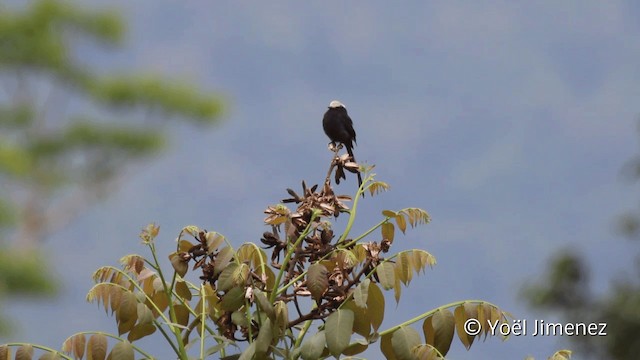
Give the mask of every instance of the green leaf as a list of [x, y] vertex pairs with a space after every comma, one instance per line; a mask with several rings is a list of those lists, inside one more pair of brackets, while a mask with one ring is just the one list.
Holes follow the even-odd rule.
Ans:
[[325, 325], [325, 335], [328, 349], [333, 356], [338, 357], [350, 343], [354, 320], [354, 314], [351, 310], [339, 309], [327, 317]]
[[349, 356], [353, 356], [361, 353], [367, 350], [369, 344], [366, 340], [362, 339], [357, 340], [359, 341], [354, 342], [347, 347], [343, 352], [343, 354]]
[[395, 227], [392, 223], [388, 222], [386, 222], [381, 225], [382, 240], [387, 240], [392, 243], [394, 239], [395, 231]]
[[392, 347], [395, 354], [399, 360], [413, 360], [416, 358], [412, 350], [416, 346], [420, 345], [420, 337], [417, 331], [410, 327], [406, 326], [402, 326], [397, 330], [393, 334], [391, 340]]
[[370, 279], [365, 279], [356, 287], [354, 291], [353, 298], [355, 302], [355, 304], [362, 308], [367, 308], [368, 288], [370, 283]]
[[247, 314], [245, 311], [237, 310], [238, 311], [234, 311], [231, 315], [231, 320], [235, 325], [244, 327], [248, 327], [250, 323], [248, 318], [247, 320]]
[[403, 214], [398, 214], [395, 218], [398, 227], [402, 232], [404, 234], [406, 230], [406, 220]]
[[397, 214], [396, 212], [389, 210], [383, 210], [382, 213], [383, 216], [390, 218], [395, 218]]
[[264, 356], [268, 351], [271, 344], [273, 340], [273, 332], [272, 323], [271, 319], [267, 318], [266, 319], [260, 327], [258, 335], [255, 342], [256, 355], [259, 357]]
[[385, 301], [383, 293], [380, 289], [375, 283], [371, 283], [368, 288], [367, 313], [371, 321], [371, 324], [374, 330], [377, 331], [382, 323], [384, 318], [385, 306]]
[[[253, 342], [245, 349], [239, 357], [236, 357], [232, 359], [245, 360], [252, 360], [256, 354], [256, 344], [257, 343]], [[225, 359], [227, 358], [223, 358], [221, 360]]]
[[319, 263], [315, 263], [309, 266], [307, 274], [307, 286], [313, 298], [317, 301], [321, 299], [325, 292], [328, 288], [328, 271], [326, 267]]
[[245, 292], [243, 287], [235, 287], [228, 291], [222, 298], [220, 304], [222, 310], [229, 311], [234, 311], [238, 309], [244, 305], [244, 296]]
[[216, 232], [207, 232], [206, 236], [205, 234], [206, 242], [207, 254], [211, 254], [213, 252], [224, 242], [225, 238], [220, 234]]
[[453, 313], [447, 309], [440, 309], [430, 317], [426, 319], [423, 324], [423, 330], [427, 344], [434, 346], [442, 355], [446, 355], [448, 352], [454, 336], [456, 322]]
[[232, 248], [227, 246], [227, 247], [222, 248], [218, 254], [215, 258], [214, 269], [214, 274], [218, 274], [229, 266], [232, 259], [234, 255], [234, 252]]
[[263, 292], [258, 289], [255, 289], [253, 293], [256, 304], [257, 303], [261, 310], [265, 312], [269, 318], [274, 319], [275, 319], [275, 312], [274, 307]]
[[393, 264], [389, 262], [384, 262], [376, 267], [376, 272], [378, 275], [379, 280], [380, 278], [380, 283], [385, 290], [388, 290], [394, 287], [395, 283], [395, 279], [394, 268]]
[[421, 344], [411, 350], [412, 352], [417, 359], [422, 360], [437, 360], [442, 359], [438, 353], [437, 349], [432, 346], [428, 344]]
[[354, 320], [353, 331], [365, 337], [369, 337], [371, 330], [371, 320], [368, 314], [368, 309], [357, 306], [353, 300], [348, 300], [341, 308], [346, 309], [353, 311], [354, 315]]
[[319, 331], [306, 341], [302, 344], [301, 351], [301, 355], [302, 359], [307, 360], [313, 360], [320, 359], [325, 347], [326, 340], [324, 331]]
[[217, 290], [222, 291], [226, 291], [237, 285], [239, 285], [236, 281], [234, 275], [239, 266], [236, 262], [231, 263], [220, 273], [217, 284]]
[[384, 335], [380, 338], [380, 348], [386, 360], [395, 360], [399, 359], [397, 358], [392, 345], [392, 339], [393, 333], [389, 333]]
[[396, 275], [402, 283], [406, 286], [411, 281], [413, 273], [412, 269], [413, 267], [412, 261], [413, 257], [411, 257], [409, 253], [405, 251], [403, 251], [396, 256], [396, 261], [395, 265]]
[[280, 329], [285, 330], [289, 322], [289, 316], [287, 304], [284, 301], [280, 300], [275, 303], [274, 309], [276, 326], [277, 325]]
[[474, 340], [474, 336], [468, 334], [465, 330], [465, 323], [469, 318], [466, 313], [464, 305], [459, 305], [454, 311], [454, 315], [456, 327], [457, 334], [460, 340], [468, 351], [469, 347], [470, 348]]
[[125, 341], [121, 341], [116, 344], [109, 355], [110, 359], [125, 360], [134, 360], [134, 351], [132, 346], [129, 342]]
[[436, 266], [436, 261], [435, 257], [426, 251], [418, 249], [411, 250], [413, 257], [412, 263], [417, 274], [420, 271], [424, 271], [427, 265], [431, 267]]
[[571, 358], [572, 352], [573, 351], [567, 350], [560, 350], [556, 352], [548, 359], [553, 360], [568, 360]]

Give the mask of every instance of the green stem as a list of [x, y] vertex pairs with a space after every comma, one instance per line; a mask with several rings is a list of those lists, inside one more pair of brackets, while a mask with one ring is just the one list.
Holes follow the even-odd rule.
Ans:
[[385, 217], [385, 218], [362, 234], [346, 244], [340, 246], [340, 248], [347, 248], [354, 245], [359, 241], [370, 234], [371, 233], [387, 222], [392, 218], [388, 217]]
[[426, 318], [432, 315], [439, 310], [441, 310], [462, 305], [465, 303], [480, 303], [487, 304], [496, 308], [500, 308], [493, 304], [486, 301], [480, 300], [464, 300], [447, 304], [431, 310], [411, 319], [404, 322], [400, 324], [394, 326], [379, 333], [380, 337], [394, 332], [403, 326], [407, 326]]
[[201, 312], [201, 318], [200, 323], [201, 321], [200, 334], [200, 359], [204, 359], [204, 354], [205, 348], [204, 350], [205, 330], [205, 322], [206, 318], [205, 314], [206, 306], [206, 298], [204, 288], [205, 284], [202, 284], [200, 288], [200, 293], [202, 305]]
[[[171, 322], [173, 324], [177, 324], [177, 317], [175, 311], [174, 305], [172, 299], [172, 289], [170, 290], [167, 286], [164, 276], [159, 264], [156, 253], [154, 244], [149, 242], [149, 245], [153, 258], [158, 270], [158, 275], [162, 282], [163, 288], [165, 293], [169, 298], [169, 310]], [[184, 345], [182, 337], [180, 328], [172, 325], [169, 325], [170, 328], [174, 334], [178, 344], [178, 352], [175, 354], [182, 360], [187, 360], [188, 358]], [[176, 272], [174, 271], [172, 283], [175, 282]]]
[[295, 343], [294, 348], [298, 348], [300, 346], [303, 339], [311, 325], [313, 321], [311, 320], [307, 320], [305, 323], [298, 336]]

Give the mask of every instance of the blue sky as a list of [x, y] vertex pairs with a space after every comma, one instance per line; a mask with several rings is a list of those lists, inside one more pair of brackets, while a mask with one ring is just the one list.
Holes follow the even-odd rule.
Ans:
[[[47, 242], [57, 274], [63, 281], [63, 294], [54, 300], [13, 302], [6, 308], [23, 329], [14, 338], [56, 346], [75, 330], [115, 330], [114, 320], [84, 301], [92, 271], [102, 265], [115, 264], [122, 254], [144, 252], [136, 236], [149, 221], [161, 225], [160, 249], [168, 254], [181, 227], [192, 224], [223, 233], [235, 244], [260, 240], [264, 208], [286, 197], [285, 188], [322, 181], [330, 158], [320, 121], [329, 101], [339, 98], [348, 108], [358, 135], [357, 160], [376, 165], [377, 178], [391, 184], [391, 192], [364, 200], [354, 231], [363, 231], [380, 219], [380, 210], [416, 206], [428, 210], [434, 221], [395, 240], [397, 249], [423, 248], [435, 255], [439, 265], [414, 281], [396, 308], [390, 295], [384, 328], [456, 299], [486, 299], [514, 313], [517, 318], [555, 320], [555, 315], [530, 311], [517, 295], [523, 281], [540, 279], [548, 257], [561, 249], [573, 249], [591, 260], [597, 292], [606, 291], [606, 279], [631, 266], [632, 247], [614, 234], [611, 226], [616, 215], [635, 206], [638, 192], [619, 178], [620, 167], [638, 150], [636, 127], [640, 89], [640, 7], [633, 1], [513, 2], [438, 1], [408, 2], [400, 6], [387, 2], [192, 2], [150, 1], [93, 1], [94, 6], [115, 5], [131, 24], [125, 49], [116, 53], [99, 49], [81, 49], [82, 60], [103, 71], [116, 69], [151, 70], [178, 78], [183, 76], [205, 89], [222, 92], [229, 104], [223, 123], [209, 131], [180, 126], [172, 128], [172, 147], [161, 158], [130, 168], [118, 192], [78, 218], [76, 222]], [[567, 344], [560, 338], [521, 337], [475, 344], [468, 354], [457, 341], [450, 352], [451, 359], [520, 358], [530, 354], [541, 360]], [[355, 178], [338, 188], [347, 194], [355, 191]], [[337, 223], [338, 230], [346, 224], [342, 216]]]

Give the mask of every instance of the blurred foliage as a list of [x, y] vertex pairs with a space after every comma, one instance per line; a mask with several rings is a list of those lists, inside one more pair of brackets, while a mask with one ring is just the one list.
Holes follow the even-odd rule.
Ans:
[[[606, 336], [577, 336], [567, 337], [577, 346], [576, 350], [585, 358], [623, 360], [636, 360], [640, 351], [640, 278], [640, 253], [630, 275], [619, 276], [611, 280], [610, 289], [603, 295], [597, 295], [590, 287], [590, 272], [597, 270], [600, 264], [591, 266], [577, 253], [567, 250], [550, 260], [548, 268], [543, 280], [524, 289], [523, 294], [532, 307], [560, 313], [565, 322], [607, 322]], [[616, 222], [620, 233], [631, 239], [640, 239], [640, 211], [628, 211], [619, 217]], [[640, 156], [634, 158], [625, 165], [622, 172], [624, 177], [637, 183], [640, 178]]]
[[10, 251], [3, 247], [0, 251], [0, 295], [10, 292], [24, 296], [36, 296], [42, 294], [53, 294], [56, 290], [56, 284], [49, 279], [47, 274], [42, 274], [46, 269], [48, 265], [47, 260], [39, 254], [35, 254], [25, 251]]
[[[53, 283], [35, 253], [43, 240], [71, 221], [86, 208], [111, 192], [118, 177], [127, 166], [158, 153], [167, 142], [167, 120], [187, 122], [201, 126], [215, 123], [221, 115], [222, 103], [218, 95], [201, 91], [189, 83], [133, 69], [131, 73], [111, 72], [89, 67], [86, 54], [88, 48], [104, 51], [117, 49], [123, 45], [126, 32], [122, 18], [116, 11], [85, 9], [72, 1], [38, 0], [14, 7], [0, 3], [0, 245], [4, 244], [0, 269], [0, 286], [5, 288], [0, 296], [16, 295], [20, 293], [49, 294]], [[24, 249], [30, 249], [31, 260], [24, 256]]]

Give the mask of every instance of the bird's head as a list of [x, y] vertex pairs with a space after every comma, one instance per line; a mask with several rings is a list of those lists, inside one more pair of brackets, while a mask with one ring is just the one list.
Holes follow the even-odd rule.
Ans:
[[330, 101], [329, 108], [345, 108], [344, 104], [337, 100]]

